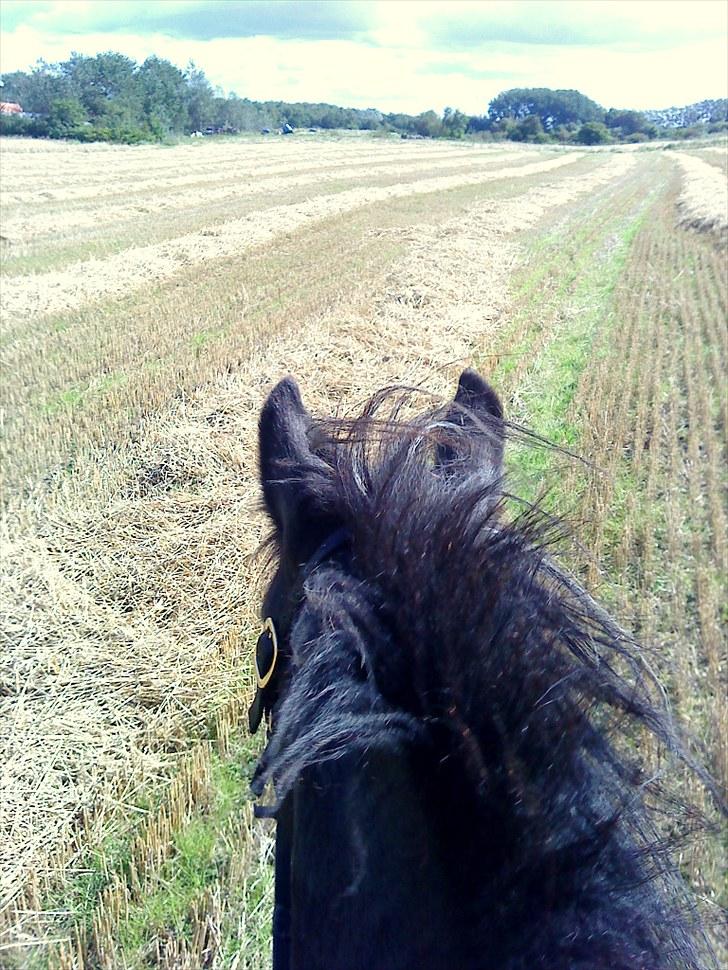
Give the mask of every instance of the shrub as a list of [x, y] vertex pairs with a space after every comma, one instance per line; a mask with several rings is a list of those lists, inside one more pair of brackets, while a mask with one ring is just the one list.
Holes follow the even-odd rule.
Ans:
[[575, 137], [575, 141], [580, 144], [587, 145], [607, 144], [611, 142], [611, 137], [608, 130], [604, 124], [599, 122], [587, 122], [580, 128]]
[[31, 137], [47, 137], [49, 133], [47, 122], [43, 119], [25, 117], [21, 117], [16, 115], [0, 115], [0, 134], [5, 135], [19, 135]]
[[540, 118], [537, 114], [532, 114], [520, 121], [508, 136], [513, 140], [520, 141], [538, 141], [544, 134], [544, 129]]
[[65, 98], [55, 99], [51, 104], [47, 120], [49, 135], [54, 138], [72, 137], [88, 122], [88, 115], [79, 98]]

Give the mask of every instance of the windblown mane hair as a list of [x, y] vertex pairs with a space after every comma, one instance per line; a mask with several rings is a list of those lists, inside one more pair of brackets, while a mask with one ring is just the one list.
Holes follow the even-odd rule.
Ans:
[[664, 750], [694, 767], [675, 727], [644, 652], [551, 557], [550, 549], [560, 531], [551, 518], [528, 506], [514, 518], [501, 480], [480, 457], [501, 446], [506, 429], [500, 418], [464, 418], [450, 406], [412, 415], [412, 394], [389, 388], [371, 400], [360, 417], [350, 421], [315, 420], [306, 431], [313, 458], [299, 474], [304, 498], [347, 531], [347, 552], [308, 569], [300, 608], [291, 633], [291, 675], [275, 711], [275, 729], [258, 767], [255, 788], [271, 779], [281, 800], [310, 767], [333, 762], [350, 752], [414, 750], [438, 769], [429, 795], [463, 840], [462, 868], [477, 867], [470, 877], [483, 939], [488, 941], [488, 967], [693, 968], [713, 965], [690, 900], [670, 860], [679, 815], [689, 828], [692, 817], [667, 795], [658, 776], [646, 774], [639, 757], [646, 733], [656, 737]]

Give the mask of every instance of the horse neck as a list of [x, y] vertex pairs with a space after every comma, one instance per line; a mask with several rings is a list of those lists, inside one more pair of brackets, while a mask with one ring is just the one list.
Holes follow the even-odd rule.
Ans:
[[[435, 970], [472, 965], [471, 938], [472, 922], [468, 917], [467, 900], [458, 888], [459, 862], [450, 855], [422, 775], [423, 767], [411, 753], [380, 750], [353, 753], [307, 770], [285, 800], [279, 822], [278, 842], [289, 854], [288, 871], [279, 898], [289, 898], [289, 915], [291, 966], [315, 970], [339, 967], [344, 953], [348, 970], [408, 970], [413, 967]], [[286, 921], [279, 911], [278, 924]]]

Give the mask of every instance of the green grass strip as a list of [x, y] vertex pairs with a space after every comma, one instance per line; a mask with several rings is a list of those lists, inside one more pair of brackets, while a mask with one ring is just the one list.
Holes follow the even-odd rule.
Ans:
[[[614, 292], [629, 255], [632, 243], [648, 212], [651, 197], [628, 210], [599, 221], [597, 230], [584, 223], [583, 216], [574, 216], [575, 231], [569, 236], [569, 224], [530, 243], [525, 267], [514, 282], [514, 292], [522, 299], [513, 324], [503, 336], [504, 357], [490, 376], [495, 388], [509, 387], [509, 377], [520, 357], [526, 354], [540, 335], [545, 317], [553, 321], [545, 345], [520, 376], [516, 395], [507, 410], [509, 418], [561, 447], [578, 451], [582, 428], [570, 409], [582, 372], [590, 360], [597, 336], [609, 331], [615, 322]], [[547, 448], [517, 446], [509, 449], [508, 470], [517, 483], [518, 490], [526, 499], [533, 499], [554, 466], [554, 452]], [[511, 335], [520, 320], [522, 335], [514, 344]], [[551, 497], [559, 507], [558, 486]], [[564, 246], [564, 237], [569, 238], [569, 246]]]

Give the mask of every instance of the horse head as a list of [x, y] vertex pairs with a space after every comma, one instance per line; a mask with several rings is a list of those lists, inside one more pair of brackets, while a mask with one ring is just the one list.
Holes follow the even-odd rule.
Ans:
[[253, 731], [268, 714], [269, 736], [252, 783], [257, 795], [272, 781], [277, 824], [274, 970], [443, 970], [447, 968], [648, 970], [705, 966], [709, 958], [660, 829], [659, 814], [677, 818], [658, 781], [647, 779], [636, 753], [646, 730], [693, 769], [643, 651], [547, 553], [554, 522], [532, 507], [515, 519], [506, 512], [502, 457], [508, 430], [497, 394], [470, 370], [463, 372], [453, 401], [413, 415], [411, 392], [391, 388], [374, 396], [359, 417], [349, 420], [317, 419], [306, 410], [296, 383], [287, 377], [271, 391], [260, 417], [260, 477], [276, 553], [276, 570], [262, 603], [263, 629], [256, 648], [257, 692], [249, 716]]

